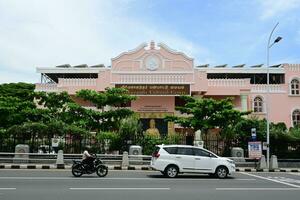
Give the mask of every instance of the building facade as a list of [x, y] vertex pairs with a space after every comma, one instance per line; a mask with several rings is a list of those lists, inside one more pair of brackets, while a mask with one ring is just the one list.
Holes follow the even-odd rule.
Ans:
[[[214, 66], [204, 65], [198, 66], [194, 66], [194, 60], [183, 53], [171, 49], [164, 44], [151, 42], [148, 46], [146, 43], [139, 45], [136, 49], [122, 53], [116, 57], [111, 59], [111, 66], [107, 67], [100, 65], [91, 66], [83, 65], [71, 66], [67, 64], [48, 68], [37, 68], [37, 72], [41, 74], [41, 83], [36, 83], [36, 91], [57, 92], [66, 91], [71, 95], [75, 95], [76, 91], [83, 89], [92, 89], [100, 92], [105, 90], [108, 87], [123, 87], [128, 89], [130, 94], [138, 96], [137, 100], [133, 101], [127, 106], [139, 114], [145, 130], [150, 128], [150, 120], [159, 131], [162, 136], [175, 131], [174, 124], [164, 122], [163, 118], [167, 115], [178, 115], [175, 106], [183, 104], [179, 97], [181, 95], [190, 95], [200, 98], [209, 98], [220, 99], [228, 97], [232, 98], [236, 109], [243, 111], [253, 111], [251, 115], [261, 118], [266, 118], [266, 101], [269, 101], [269, 115], [270, 121], [277, 123], [284, 122], [288, 128], [300, 123], [300, 64], [283, 64], [272, 66], [267, 68], [262, 65], [248, 66], [243, 65], [231, 66], [224, 65]], [[267, 83], [267, 74], [269, 73], [270, 83], [268, 87]], [[91, 107], [93, 106], [85, 103], [79, 101], [84, 106]]]

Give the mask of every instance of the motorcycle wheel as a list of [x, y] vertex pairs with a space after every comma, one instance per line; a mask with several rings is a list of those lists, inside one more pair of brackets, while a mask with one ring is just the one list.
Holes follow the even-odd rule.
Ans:
[[73, 176], [78, 177], [82, 176], [83, 172], [82, 171], [82, 167], [79, 165], [73, 165], [72, 168], [72, 172]]
[[108, 173], [108, 168], [105, 166], [101, 165], [97, 167], [96, 172], [99, 177], [105, 177]]

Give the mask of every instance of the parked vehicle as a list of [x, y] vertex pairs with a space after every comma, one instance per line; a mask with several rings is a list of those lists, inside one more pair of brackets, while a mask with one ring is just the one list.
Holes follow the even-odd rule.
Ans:
[[104, 177], [106, 176], [108, 172], [108, 167], [95, 155], [97, 154], [94, 154], [93, 159], [93, 164], [92, 166], [88, 166], [87, 164], [82, 163], [82, 161], [79, 161], [73, 160], [72, 173], [75, 177], [79, 177], [83, 175], [84, 174], [91, 174], [96, 172], [96, 174], [100, 177]]
[[222, 179], [227, 177], [227, 175], [232, 174], [235, 170], [235, 165], [234, 161], [227, 158], [220, 157], [213, 153], [203, 148], [194, 146], [184, 145], [157, 145], [152, 155], [151, 166], [155, 170], [157, 170], [166, 176], [171, 178], [176, 177], [180, 173], [199, 173], [208, 174]]

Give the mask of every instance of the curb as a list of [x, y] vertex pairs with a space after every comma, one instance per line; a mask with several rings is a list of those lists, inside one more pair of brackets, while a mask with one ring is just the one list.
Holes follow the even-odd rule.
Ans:
[[237, 167], [236, 172], [300, 172], [300, 170], [298, 169], [268, 169], [270, 170], [266, 169], [261, 169], [245, 168], [238, 168]]
[[[58, 165], [35, 165], [31, 164], [29, 165], [23, 164], [19, 165], [15, 164], [0, 164], [0, 170], [3, 169], [64, 169], [66, 170], [71, 169], [72, 166], [70, 165], [66, 165], [62, 166]], [[243, 168], [236, 168], [236, 172], [293, 172], [297, 173], [300, 172], [300, 169], [269, 169], [271, 170], [265, 169]], [[114, 165], [109, 165], [108, 168], [110, 170], [127, 170], [131, 171], [138, 170], [146, 171], [150, 171], [152, 170], [151, 167], [147, 166], [128, 166], [126, 167], [118, 165], [112, 166]]]
[[[28, 165], [20, 164], [22, 165], [10, 164], [1, 164], [0, 167], [0, 169], [70, 169], [73, 167], [70, 165], [63, 165], [65, 166], [57, 165]], [[137, 170], [151, 170], [151, 168], [147, 166], [133, 166], [123, 167], [118, 165], [114, 166], [112, 165], [108, 165], [108, 169], [111, 170], [132, 170], [130, 171]]]

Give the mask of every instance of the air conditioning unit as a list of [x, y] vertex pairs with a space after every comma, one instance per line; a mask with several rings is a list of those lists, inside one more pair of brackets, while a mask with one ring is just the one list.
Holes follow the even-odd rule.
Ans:
[[238, 147], [233, 147], [231, 150], [231, 157], [235, 157], [242, 158], [244, 157], [244, 150], [242, 148]]
[[142, 155], [142, 147], [137, 145], [131, 145], [129, 148], [129, 155]]

